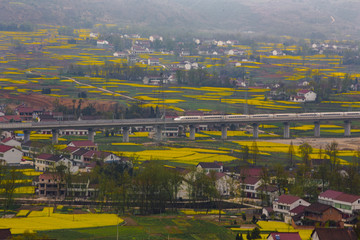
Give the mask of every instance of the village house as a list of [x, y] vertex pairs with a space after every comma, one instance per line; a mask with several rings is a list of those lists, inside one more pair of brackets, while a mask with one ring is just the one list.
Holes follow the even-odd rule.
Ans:
[[301, 238], [298, 232], [273, 232], [268, 235], [266, 239], [269, 240], [301, 240]]
[[89, 140], [80, 140], [76, 141], [73, 141], [68, 144], [68, 146], [74, 147], [83, 148], [90, 150], [97, 150], [98, 147], [97, 146], [93, 141]]
[[354, 211], [360, 209], [360, 196], [348, 194], [341, 192], [331, 190], [327, 190], [319, 195], [318, 198], [318, 202], [328, 205], [332, 206], [338, 209], [342, 212], [346, 214], [353, 214]]
[[283, 214], [286, 215], [290, 215], [290, 211], [300, 205], [308, 206], [311, 204], [306, 201], [296, 196], [290, 195], [281, 195], [277, 200], [276, 198], [274, 202], [273, 200], [273, 210], [277, 213]]
[[25, 121], [30, 121], [33, 119], [34, 109], [32, 107], [28, 107], [22, 106], [15, 109], [17, 115], [19, 115], [22, 120]]
[[153, 42], [156, 40], [163, 41], [163, 37], [161, 36], [155, 35], [153, 35], [149, 37], [149, 39], [152, 43]]
[[[221, 196], [229, 196], [231, 193], [232, 185], [231, 187], [232, 182], [232, 178], [226, 174], [222, 172], [217, 172], [214, 174], [215, 180], [215, 186], [218, 192]], [[209, 174], [211, 174], [210, 172]]]
[[304, 219], [312, 220], [313, 221], [321, 224], [321, 226], [324, 226], [326, 222], [331, 221], [338, 223], [342, 221], [342, 212], [332, 206], [319, 203], [313, 203], [305, 208], [303, 213]]
[[261, 179], [258, 177], [253, 177], [249, 176], [242, 179], [241, 178], [240, 185], [241, 191], [243, 191], [246, 198], [258, 198], [258, 194], [257, 190], [261, 185]]
[[[343, 227], [344, 223], [342, 222], [343, 216], [342, 212], [335, 208], [331, 206], [320, 203], [314, 203], [306, 207], [301, 205], [297, 207], [290, 211], [290, 215], [292, 216], [292, 222], [293, 228], [300, 225], [311, 226], [324, 226], [327, 224], [331, 224], [331, 227]], [[296, 215], [292, 214], [292, 213], [296, 212]], [[297, 210], [299, 211], [294, 211]]]
[[203, 172], [208, 173], [212, 171], [217, 172], [223, 172], [223, 165], [219, 163], [215, 162], [199, 162], [196, 167], [199, 171], [205, 171]]
[[22, 142], [21, 149], [25, 157], [32, 158], [38, 154], [40, 153], [41, 149], [43, 149], [46, 145], [47, 144], [37, 141], [28, 141], [23, 143]]
[[296, 96], [291, 96], [290, 99], [291, 101], [298, 102], [312, 102], [316, 100], [317, 94], [314, 92], [310, 90], [303, 89], [303, 90], [298, 91]]
[[114, 52], [113, 55], [115, 57], [125, 58], [126, 57], [130, 54], [126, 52]]
[[74, 173], [78, 171], [78, 167], [74, 166], [74, 162], [69, 159], [61, 155], [56, 155], [45, 153], [41, 154], [35, 158], [35, 170], [38, 171], [48, 171], [53, 170], [58, 166], [62, 165], [66, 166], [69, 170], [70, 172]]
[[67, 183], [63, 178], [62, 180], [60, 175], [55, 173], [45, 173], [40, 175], [37, 184], [38, 188], [37, 192], [40, 197], [54, 197], [65, 198], [65, 196], [80, 198], [86, 198], [95, 196], [98, 190], [91, 186], [89, 177], [73, 176], [71, 183]]
[[339, 228], [315, 228], [312, 233], [311, 236], [311, 240], [356, 240], [358, 239], [355, 232], [351, 229]]
[[107, 48], [109, 46], [109, 42], [105, 40], [98, 40], [97, 43], [97, 47], [100, 48]]
[[23, 157], [23, 152], [16, 148], [12, 146], [2, 145], [0, 145], [0, 163], [5, 163], [11, 165], [20, 164], [21, 161]]
[[21, 142], [20, 142], [15, 139], [11, 137], [7, 137], [9, 138], [6, 138], [2, 140], [1, 139], [1, 144], [14, 147], [19, 148], [21, 148]]

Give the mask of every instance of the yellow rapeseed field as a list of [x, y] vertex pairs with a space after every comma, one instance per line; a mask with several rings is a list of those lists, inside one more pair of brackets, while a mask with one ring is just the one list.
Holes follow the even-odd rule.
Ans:
[[33, 232], [36, 231], [42, 231], [62, 229], [67, 229], [86, 228], [107, 226], [111, 226], [116, 225], [124, 221], [124, 220], [118, 217], [114, 214], [72, 214], [74, 215], [66, 214], [52, 213], [51, 209], [45, 208], [41, 213], [37, 215], [32, 212], [25, 218], [4, 218], [0, 219], [0, 228], [10, 228], [12, 234], [21, 234], [27, 231]]

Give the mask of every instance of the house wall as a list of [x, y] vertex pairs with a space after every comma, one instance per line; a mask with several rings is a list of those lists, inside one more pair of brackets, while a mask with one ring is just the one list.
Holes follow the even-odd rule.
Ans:
[[230, 193], [231, 185], [230, 187], [230, 182], [231, 178], [229, 176], [225, 175], [225, 176], [217, 180], [215, 184], [216, 184], [216, 188], [218, 191], [220, 195], [224, 196], [228, 196]]
[[0, 161], [4, 161], [8, 164], [18, 164], [20, 163], [23, 156], [23, 152], [15, 148], [13, 148], [8, 151], [3, 153], [0, 153]]
[[9, 146], [17, 147], [21, 147], [21, 143], [20, 142], [13, 139], [12, 139], [2, 144]]
[[295, 208], [300, 205], [307, 206], [311, 205], [310, 204], [302, 199], [300, 199], [290, 204], [281, 203], [277, 202], [273, 202], [273, 208], [275, 212], [283, 213], [285, 214], [289, 214], [289, 211]]
[[304, 216], [307, 218], [316, 221], [322, 222], [324, 223], [331, 220], [332, 221], [338, 222], [342, 220], [342, 214], [336, 210], [332, 208], [331, 208], [329, 209], [328, 209], [320, 215], [316, 214], [311, 214], [313, 213], [307, 214]]
[[316, 232], [314, 232], [311, 238], [311, 240], [320, 240]]
[[304, 95], [304, 96], [307, 102], [308, 101], [315, 101], [316, 99], [316, 93], [312, 92], [309, 92]]

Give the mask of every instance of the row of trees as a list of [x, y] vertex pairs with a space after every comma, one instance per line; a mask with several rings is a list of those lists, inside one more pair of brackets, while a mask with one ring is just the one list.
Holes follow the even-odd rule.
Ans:
[[140, 101], [132, 102], [126, 108], [118, 103], [117, 103], [110, 107], [108, 111], [101, 109], [94, 103], [86, 104], [86, 107], [82, 107], [85, 100], [81, 99], [77, 100], [73, 99], [72, 103], [74, 104], [71, 107], [61, 104], [59, 100], [54, 100], [54, 105], [55, 111], [64, 113], [64, 115], [73, 115], [75, 119], [79, 118], [81, 116], [101, 116], [102, 118], [119, 119], [144, 118], [157, 118], [161, 117], [161, 110], [157, 105], [155, 108], [151, 106], [149, 107], [142, 107], [142, 103]]
[[99, 191], [98, 200], [104, 202], [111, 201], [113, 206], [120, 212], [124, 213], [126, 209], [132, 206], [139, 206], [139, 214], [148, 214], [165, 212], [165, 208], [169, 206], [175, 211], [175, 204], [180, 187], [183, 181], [187, 183], [187, 190], [190, 201], [195, 202], [201, 200], [213, 200], [219, 198], [215, 185], [215, 178], [213, 174], [209, 176], [202, 172], [194, 169], [190, 171], [189, 178], [184, 178], [179, 171], [167, 168], [155, 161], [151, 161], [142, 165], [141, 167], [135, 170], [127, 165], [116, 163], [101, 165], [99, 164], [95, 169], [92, 175], [92, 182], [98, 185]]

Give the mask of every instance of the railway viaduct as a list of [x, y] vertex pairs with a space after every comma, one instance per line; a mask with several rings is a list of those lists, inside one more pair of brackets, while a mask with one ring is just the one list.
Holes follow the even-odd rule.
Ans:
[[159, 141], [162, 139], [162, 131], [165, 127], [172, 126], [179, 126], [180, 132], [184, 126], [188, 126], [190, 131], [190, 139], [195, 141], [195, 130], [197, 125], [214, 124], [221, 126], [221, 139], [227, 139], [227, 129], [232, 124], [250, 124], [253, 128], [253, 136], [255, 139], [259, 137], [259, 125], [269, 123], [279, 122], [283, 123], [283, 138], [290, 138], [290, 122], [313, 122], [314, 126], [314, 137], [320, 137], [320, 129], [322, 121], [336, 120], [344, 122], [344, 136], [347, 137], [351, 136], [351, 122], [360, 120], [360, 111], [358, 114], [348, 115], [345, 112], [340, 115], [328, 113], [328, 115], [318, 113], [304, 114], [300, 117], [296, 114], [268, 114], [250, 115], [246, 118], [238, 119], [232, 119], [223, 117], [222, 119], [175, 119], [150, 119], [96, 120], [90, 120], [47, 122], [33, 122], [0, 124], [0, 130], [24, 130], [24, 141], [30, 140], [30, 132], [38, 130], [51, 129], [52, 135], [52, 141], [54, 144], [58, 142], [59, 132], [60, 129], [88, 129], [88, 140], [94, 140], [95, 129], [102, 128], [111, 128], [115, 127], [122, 128], [123, 136], [123, 142], [129, 142], [130, 128], [138, 126], [154, 126], [156, 131], [155, 135], [155, 139]]

